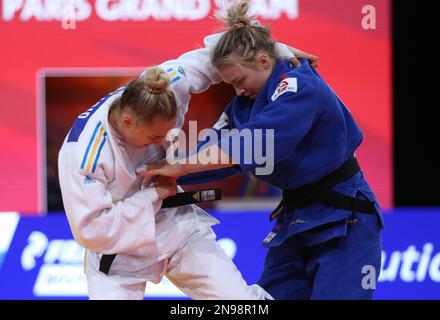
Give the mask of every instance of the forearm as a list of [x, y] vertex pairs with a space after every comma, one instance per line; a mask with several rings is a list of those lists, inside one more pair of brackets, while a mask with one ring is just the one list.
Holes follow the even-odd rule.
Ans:
[[208, 148], [200, 150], [197, 154], [192, 155], [179, 164], [179, 171], [184, 175], [210, 170], [222, 169], [236, 165], [232, 158], [220, 148], [216, 144]]

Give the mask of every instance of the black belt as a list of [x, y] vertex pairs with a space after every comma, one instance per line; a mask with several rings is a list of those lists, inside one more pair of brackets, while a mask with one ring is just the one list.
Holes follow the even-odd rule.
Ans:
[[[221, 193], [221, 189], [210, 189], [208, 190], [204, 190], [190, 191], [179, 193], [173, 196], [171, 196], [163, 200], [161, 208], [169, 208], [181, 206], [203, 202], [215, 201], [216, 200], [221, 200], [222, 196]], [[103, 254], [100, 261], [100, 265], [99, 270], [107, 275], [108, 275], [111, 266], [117, 254]]]
[[282, 199], [280, 203], [270, 216], [271, 221], [277, 217], [282, 212], [284, 208], [295, 209], [301, 209], [307, 207], [312, 202], [317, 202], [333, 206], [339, 209], [349, 210], [358, 212], [371, 214], [375, 212], [374, 204], [368, 200], [362, 200], [332, 191], [331, 188], [344, 181], [350, 178], [360, 171], [360, 167], [355, 157], [353, 157], [348, 160], [336, 170], [327, 176], [312, 184], [307, 185], [294, 189], [284, 189]]

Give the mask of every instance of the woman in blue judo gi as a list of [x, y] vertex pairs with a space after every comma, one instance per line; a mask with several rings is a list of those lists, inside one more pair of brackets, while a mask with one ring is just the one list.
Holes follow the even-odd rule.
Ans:
[[[283, 196], [280, 205], [271, 213], [271, 219], [276, 219], [276, 224], [263, 243], [269, 248], [261, 277], [258, 283], [276, 299], [371, 299], [379, 276], [381, 261], [381, 233], [383, 222], [379, 205], [359, 166], [355, 153], [364, 137], [348, 109], [307, 60], [301, 60], [301, 66], [293, 66], [291, 62], [277, 57], [268, 28], [253, 23], [247, 15], [248, 3], [241, 0], [229, 9], [225, 18], [230, 29], [222, 36], [213, 53], [212, 62], [225, 82], [233, 85], [237, 94], [214, 127], [218, 140], [211, 135], [207, 142], [199, 145], [198, 151], [179, 163], [172, 164], [164, 162], [148, 169], [143, 175], [158, 175], [180, 177], [179, 183], [184, 184], [209, 182], [244, 172], [252, 172], [257, 178], [283, 189]], [[267, 156], [264, 165], [256, 155], [257, 149]], [[251, 134], [251, 144], [244, 136]]]

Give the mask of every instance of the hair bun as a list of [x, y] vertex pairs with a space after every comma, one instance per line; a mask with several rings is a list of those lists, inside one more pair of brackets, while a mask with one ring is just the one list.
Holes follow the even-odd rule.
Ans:
[[160, 68], [156, 67], [147, 70], [144, 76], [144, 81], [147, 89], [150, 93], [155, 94], [159, 94], [164, 92], [168, 89], [169, 83], [169, 79], [168, 75], [165, 71]]
[[243, 27], [252, 26], [251, 19], [247, 14], [247, 13], [249, 9], [249, 3], [246, 1], [241, 1], [237, 3], [236, 3], [229, 8], [226, 13], [226, 17], [224, 19], [232, 29], [245, 28]]

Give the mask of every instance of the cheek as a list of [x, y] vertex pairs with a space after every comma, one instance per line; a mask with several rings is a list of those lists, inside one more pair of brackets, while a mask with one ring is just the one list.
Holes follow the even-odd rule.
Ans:
[[250, 81], [248, 84], [248, 89], [252, 91], [257, 91], [259, 87], [259, 81], [257, 80], [253, 80], [255, 81]]

